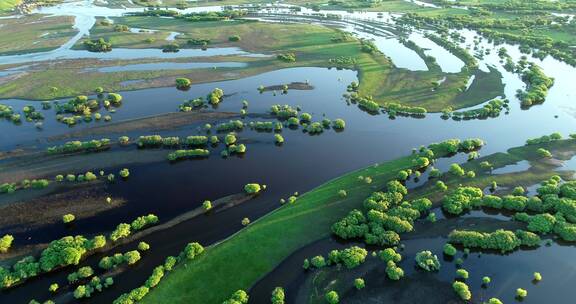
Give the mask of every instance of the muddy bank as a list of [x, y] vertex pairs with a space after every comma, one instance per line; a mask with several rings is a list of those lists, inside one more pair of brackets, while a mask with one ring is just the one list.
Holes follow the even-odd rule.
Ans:
[[[285, 85], [287, 86], [289, 90], [313, 90], [314, 86], [304, 82], [292, 82], [292, 83]], [[284, 90], [284, 85], [271, 85], [273, 86], [268, 86], [263, 88], [261, 91], [280, 91]]]
[[[91, 182], [84, 185], [64, 186], [64, 188], [75, 188], [53, 193], [46, 194], [41, 190], [22, 190], [12, 194], [4, 194], [1, 200], [15, 200], [12, 202], [7, 202], [0, 207], [0, 225], [5, 228], [2, 230], [7, 233], [19, 233], [36, 228], [41, 225], [54, 224], [62, 221], [62, 216], [69, 213], [74, 215], [78, 221], [78, 219], [94, 216], [98, 213], [118, 207], [125, 203], [124, 199], [115, 197], [110, 204], [106, 202], [107, 195], [105, 192], [105, 185], [100, 182]], [[21, 198], [20, 194], [26, 195], [30, 193], [37, 196], [31, 199]]]
[[229, 112], [219, 112], [199, 111], [197, 112], [177, 112], [134, 119], [84, 129], [60, 135], [50, 137], [47, 141], [54, 141], [72, 138], [76, 138], [88, 136], [105, 135], [142, 130], [153, 132], [169, 130], [188, 125], [205, 121], [227, 119], [231, 119], [239, 116], [239, 113]]

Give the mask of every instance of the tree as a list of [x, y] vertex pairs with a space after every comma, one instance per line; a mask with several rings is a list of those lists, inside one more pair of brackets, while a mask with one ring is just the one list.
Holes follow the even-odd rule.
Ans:
[[354, 281], [354, 285], [357, 290], [363, 289], [365, 286], [365, 281], [361, 278], [356, 278]]
[[496, 298], [490, 298], [488, 302], [488, 304], [503, 304], [503, 302]]
[[132, 265], [139, 261], [141, 259], [141, 255], [140, 254], [137, 250], [132, 250], [134, 251], [129, 251], [125, 253], [124, 254], [124, 259], [128, 265]]
[[260, 185], [256, 183], [249, 183], [244, 186], [244, 189], [247, 194], [256, 194], [260, 192], [262, 188], [261, 185]]
[[272, 292], [271, 299], [271, 303], [274, 304], [284, 304], [285, 302], [285, 296], [284, 289], [281, 287], [276, 287]]
[[430, 251], [422, 251], [417, 253], [415, 259], [418, 266], [423, 269], [427, 271], [438, 271], [440, 268], [440, 263], [436, 255], [432, 254], [432, 252]]
[[464, 283], [459, 281], [455, 281], [452, 286], [454, 290], [462, 300], [466, 300], [466, 301], [471, 299], [472, 295], [469, 289], [468, 285], [467, 285]]
[[528, 293], [527, 294], [527, 290], [520, 288], [519, 287], [516, 291], [516, 296], [521, 299], [522, 299], [526, 297]]
[[339, 296], [337, 292], [335, 291], [329, 291], [329, 292], [325, 294], [325, 298], [327, 303], [331, 304], [335, 304], [339, 303]]
[[469, 272], [464, 269], [457, 269], [456, 272], [456, 276], [462, 279], [464, 279], [464, 280], [469, 278]]
[[67, 214], [63, 215], [62, 219], [64, 224], [70, 223], [75, 220], [75, 216], [72, 214]]
[[186, 89], [190, 87], [191, 85], [191, 81], [187, 78], [176, 78], [175, 83], [176, 81], [176, 87], [179, 89]]
[[230, 133], [225, 136], [225, 140], [226, 145], [231, 145], [235, 143], [236, 143], [237, 140], [235, 135], [234, 133]]
[[542, 277], [540, 273], [538, 272], [534, 272], [533, 277], [535, 282], [536, 280], [537, 282], [542, 280]]
[[205, 211], [212, 209], [212, 204], [210, 200], [206, 200], [203, 202], [203, 206], [204, 210], [207, 210]]
[[139, 242], [138, 246], [138, 250], [142, 251], [146, 251], [150, 249], [150, 245], [147, 243], [142, 241], [140, 242]]
[[540, 156], [542, 158], [551, 158], [552, 156], [552, 154], [547, 150], [543, 148], [538, 148], [536, 152], [538, 156]]
[[443, 252], [448, 256], [452, 256], [456, 255], [457, 251], [455, 247], [451, 244], [450, 243], [446, 243], [443, 248]]
[[393, 261], [388, 261], [387, 263], [386, 272], [389, 279], [394, 280], [399, 280], [404, 276], [404, 272], [402, 268], [398, 267]]
[[123, 178], [127, 178], [130, 174], [129, 170], [126, 168], [123, 169], [119, 171], [119, 175]]
[[396, 263], [400, 262], [402, 258], [402, 256], [398, 253], [397, 253], [395, 249], [391, 248], [387, 248], [381, 251], [380, 251], [379, 255], [382, 260], [387, 263], [387, 262], [392, 261]]
[[450, 166], [449, 171], [450, 173], [460, 177], [462, 177], [466, 174], [465, 173], [464, 169], [461, 168], [459, 164], [458, 164], [455, 163]]
[[49, 286], [49, 291], [53, 293], [54, 293], [59, 289], [59, 285], [56, 283], [54, 283]]
[[483, 285], [487, 285], [491, 282], [491, 278], [487, 276], [484, 276], [482, 279], [482, 283]]
[[337, 130], [343, 130], [345, 127], [345, 121], [343, 119], [337, 118], [339, 119], [335, 119], [332, 123], [333, 128]]
[[7, 234], [0, 238], [0, 253], [7, 253], [11, 246], [13, 241], [14, 241], [14, 237], [11, 235]]
[[250, 219], [246, 217], [242, 219], [241, 224], [244, 226], [246, 226], [250, 224]]
[[185, 247], [183, 252], [184, 256], [190, 260], [192, 260], [196, 258], [196, 257], [204, 252], [204, 248], [199, 243], [195, 242], [194, 243], [190, 243]]

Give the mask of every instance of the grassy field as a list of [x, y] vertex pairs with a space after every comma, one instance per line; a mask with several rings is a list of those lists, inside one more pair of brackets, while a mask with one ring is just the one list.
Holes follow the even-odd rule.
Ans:
[[[248, 289], [252, 284], [271, 270], [295, 250], [305, 245], [330, 235], [330, 225], [353, 208], [360, 207], [363, 200], [373, 191], [380, 188], [389, 180], [395, 177], [397, 171], [411, 166], [412, 157], [406, 157], [350, 173], [327, 183], [303, 195], [292, 205], [286, 205], [258, 220], [230, 238], [207, 249], [202, 256], [171, 273], [142, 303], [221, 303], [229, 294], [238, 289]], [[369, 176], [374, 179], [371, 185], [358, 180], [358, 176]], [[341, 188], [349, 192], [347, 197], [341, 198], [337, 193]]]
[[72, 27], [75, 18], [66, 16], [58, 17], [47, 17], [43, 15], [28, 15], [22, 18], [0, 19], [0, 55], [5, 55], [46, 51], [56, 48], [68, 41], [76, 32]]
[[15, 6], [19, 4], [23, 0], [1, 0], [0, 3], [0, 12], [4, 12], [13, 10]]

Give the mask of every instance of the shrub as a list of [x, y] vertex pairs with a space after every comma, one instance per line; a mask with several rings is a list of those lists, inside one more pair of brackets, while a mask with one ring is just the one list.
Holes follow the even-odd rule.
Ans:
[[185, 89], [190, 87], [191, 86], [191, 82], [189, 79], [185, 78], [176, 78], [175, 82], [178, 89]]
[[244, 191], [248, 194], [256, 194], [260, 192], [262, 188], [261, 185], [260, 185], [256, 183], [249, 183], [244, 186]]
[[67, 214], [63, 215], [62, 219], [64, 223], [70, 223], [75, 220], [75, 216], [72, 214]]
[[142, 251], [146, 251], [150, 249], [150, 245], [147, 243], [142, 241], [140, 242], [139, 242], [138, 246], [138, 250]]
[[327, 303], [331, 304], [335, 304], [339, 303], [339, 297], [337, 292], [335, 291], [329, 291], [329, 292], [325, 294], [325, 298]]
[[274, 304], [284, 304], [285, 302], [285, 296], [284, 289], [281, 287], [276, 287], [272, 292], [271, 299], [271, 303]]
[[457, 251], [455, 247], [452, 244], [448, 243], [444, 245], [443, 250], [444, 254], [446, 254], [448, 256], [452, 256], [456, 255]]
[[204, 248], [198, 243], [194, 242], [195, 243], [189, 243], [184, 249], [183, 254], [187, 259], [192, 260], [196, 258], [196, 257], [204, 252]]
[[207, 200], [203, 202], [203, 206], [204, 210], [209, 210], [212, 208], [212, 204], [211, 201]]
[[527, 292], [525, 289], [519, 288], [516, 291], [516, 296], [521, 299], [526, 297], [528, 293]]
[[440, 268], [440, 263], [436, 255], [433, 255], [432, 252], [428, 251], [422, 251], [417, 253], [415, 259], [418, 266], [423, 269], [427, 271], [438, 271]]
[[7, 234], [0, 238], [0, 253], [7, 253], [11, 246], [13, 241], [14, 241], [14, 237], [11, 235]]
[[462, 300], [466, 300], [466, 301], [471, 299], [472, 295], [469, 289], [468, 285], [462, 282], [457, 281], [455, 282], [454, 282], [452, 286], [454, 290]]
[[469, 272], [464, 269], [457, 269], [456, 272], [456, 276], [462, 279], [468, 279], [469, 277]]
[[354, 281], [354, 285], [357, 290], [363, 289], [365, 286], [365, 281], [361, 278], [356, 278]]

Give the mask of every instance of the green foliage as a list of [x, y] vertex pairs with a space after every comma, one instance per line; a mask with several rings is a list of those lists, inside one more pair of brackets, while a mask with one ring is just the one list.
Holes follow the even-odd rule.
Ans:
[[260, 192], [262, 188], [260, 184], [254, 183], [249, 183], [244, 186], [244, 191], [248, 194], [256, 194]]
[[183, 256], [190, 260], [192, 260], [196, 258], [196, 257], [204, 252], [204, 250], [203, 246], [196, 242], [192, 242], [194, 243], [190, 243], [185, 247], [183, 252]]
[[354, 285], [357, 290], [363, 289], [365, 287], [365, 283], [364, 279], [360, 278], [356, 278], [354, 281]]
[[62, 219], [63, 223], [70, 223], [74, 221], [75, 220], [75, 216], [72, 214], [66, 214], [64, 215], [63, 215]]
[[527, 295], [528, 294], [526, 290], [521, 288], [518, 288], [516, 291], [516, 296], [519, 298], [525, 298]]
[[387, 261], [386, 273], [389, 279], [396, 281], [401, 279], [404, 275], [404, 273], [403, 269], [399, 267], [392, 261]]
[[448, 243], [446, 243], [443, 248], [443, 252], [448, 256], [455, 256], [457, 252], [457, 250], [452, 244]]
[[276, 287], [272, 292], [271, 299], [271, 303], [274, 304], [284, 304], [285, 302], [285, 296], [284, 289], [281, 287]]
[[335, 291], [330, 291], [325, 294], [325, 299], [328, 304], [335, 304], [339, 303], [339, 296], [337, 292]]
[[291, 63], [296, 61], [296, 54], [294, 53], [282, 53], [277, 55], [277, 59], [286, 62]]
[[223, 302], [222, 304], [247, 304], [248, 302], [249, 297], [247, 293], [245, 291], [241, 290], [237, 290], [237, 291], [233, 293], [231, 297]]
[[520, 246], [522, 242], [521, 241], [514, 232], [500, 229], [490, 233], [473, 231], [457, 230], [452, 231], [449, 235], [449, 240], [451, 243], [460, 244], [468, 248], [477, 248], [498, 250], [502, 252], [508, 252], [513, 250]]
[[7, 234], [0, 238], [0, 253], [7, 253], [10, 248], [14, 240], [14, 237], [11, 235]]
[[105, 150], [110, 148], [110, 140], [106, 138], [103, 138], [99, 140], [92, 140], [83, 142], [79, 141], [73, 141], [67, 142], [63, 145], [59, 146], [55, 146], [47, 148], [48, 154], [60, 154], [80, 152], [97, 152]]
[[448, 195], [444, 196], [442, 208], [449, 213], [457, 215], [465, 211], [470, 210], [473, 206], [477, 205], [482, 201], [483, 193], [481, 189], [474, 187], [458, 187], [457, 189]]
[[466, 301], [471, 299], [472, 295], [469, 289], [468, 285], [467, 285], [464, 283], [459, 281], [455, 281], [452, 286], [454, 290], [462, 300], [466, 300]]
[[176, 83], [176, 87], [180, 89], [185, 89], [190, 87], [191, 85], [191, 81], [187, 78], [176, 78], [175, 83]]
[[456, 271], [456, 275], [457, 277], [465, 280], [469, 278], [469, 272], [464, 269], [457, 269]]
[[415, 259], [418, 266], [423, 269], [430, 272], [431, 271], [438, 271], [440, 268], [440, 263], [436, 255], [429, 251], [422, 251], [417, 253]]
[[98, 38], [100, 39], [92, 40], [87, 40], [83, 42], [84, 46], [88, 51], [93, 52], [108, 52], [112, 50], [112, 43], [102, 38]]

